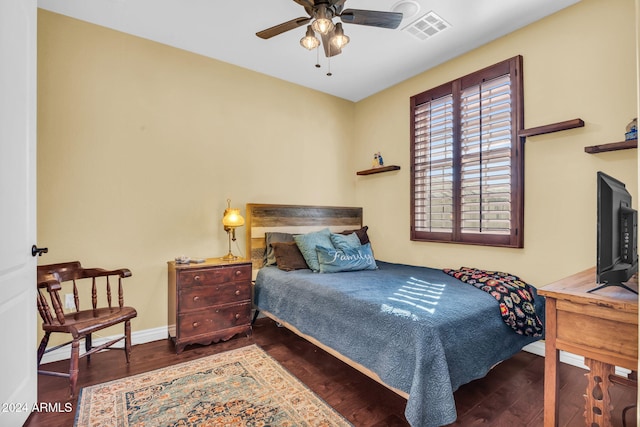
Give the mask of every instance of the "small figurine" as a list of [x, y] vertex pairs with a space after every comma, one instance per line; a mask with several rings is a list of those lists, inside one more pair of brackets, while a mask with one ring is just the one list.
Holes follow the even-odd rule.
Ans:
[[378, 152], [377, 155], [378, 160], [378, 164], [380, 167], [384, 166], [384, 164], [383, 157], [382, 157], [380, 152]]
[[372, 164], [372, 168], [376, 168], [379, 167], [380, 163], [379, 158], [379, 153], [375, 153], [374, 156]]
[[626, 141], [630, 140], [637, 139], [638, 132], [637, 131], [637, 118], [635, 118], [627, 125], [626, 129], [625, 138]]

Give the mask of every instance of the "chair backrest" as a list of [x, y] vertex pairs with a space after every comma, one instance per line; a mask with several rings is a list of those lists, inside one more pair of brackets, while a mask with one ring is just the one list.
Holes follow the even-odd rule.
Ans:
[[60, 282], [63, 282], [80, 278], [78, 275], [82, 272], [83, 269], [79, 261], [72, 261], [74, 262], [69, 262], [54, 264], [38, 266], [37, 272], [38, 274], [38, 283], [42, 277], [53, 274], [58, 274]]
[[[37, 271], [37, 300], [39, 312], [44, 324], [52, 324], [56, 320], [61, 324], [65, 323], [62, 299], [60, 298], [61, 284], [68, 281], [73, 282], [73, 295], [76, 312], [81, 309], [77, 283], [82, 279], [91, 279], [92, 286], [91, 291], [92, 308], [96, 310], [98, 303], [98, 295], [97, 278], [103, 277], [104, 279], [108, 307], [112, 308], [112, 301], [110, 276], [118, 276], [118, 306], [123, 308], [124, 300], [122, 282], [123, 278], [131, 276], [131, 272], [127, 269], [107, 270], [96, 268], [83, 268], [79, 261], [61, 263], [38, 266]], [[42, 289], [46, 289], [49, 296], [48, 299]]]

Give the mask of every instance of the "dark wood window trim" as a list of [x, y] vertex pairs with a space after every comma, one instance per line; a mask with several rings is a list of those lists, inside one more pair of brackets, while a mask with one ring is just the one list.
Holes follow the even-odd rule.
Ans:
[[[522, 56], [517, 56], [421, 93], [410, 98], [411, 118], [411, 240], [444, 242], [522, 248], [524, 243], [524, 137], [518, 136], [524, 127], [524, 119]], [[509, 125], [501, 138], [502, 152], [509, 159], [505, 167], [501, 162], [502, 175], [508, 175], [507, 184], [499, 184], [502, 190], [508, 185], [500, 206], [507, 206], [506, 211], [496, 209], [501, 212], [495, 216], [484, 204], [487, 197], [469, 196], [468, 186], [463, 190], [463, 173], [468, 178], [464, 183], [474, 181], [470, 179], [469, 162], [488, 164], [492, 162], [491, 144], [484, 141], [493, 135], [483, 131], [475, 138], [468, 137], [469, 125], [465, 128], [462, 121], [471, 122], [461, 110], [469, 110], [470, 101], [462, 101], [463, 91], [466, 95], [477, 86], [482, 94], [487, 93], [483, 86], [499, 79], [508, 81], [509, 92], [501, 96], [509, 101], [511, 109], [507, 113]], [[484, 183], [492, 174], [487, 167], [477, 178], [480, 195], [486, 195], [485, 190], [493, 187]], [[481, 118], [474, 121], [485, 127], [481, 120], [487, 120], [490, 115], [483, 106], [484, 98], [473, 105], [480, 105]], [[451, 175], [442, 179], [442, 187], [433, 183], [434, 169], [442, 176]], [[476, 145], [483, 148], [469, 156], [471, 139], [477, 139]], [[445, 158], [449, 163], [437, 170], [433, 165]], [[442, 126], [447, 127], [447, 135], [441, 134]], [[471, 213], [468, 206], [473, 206]]]

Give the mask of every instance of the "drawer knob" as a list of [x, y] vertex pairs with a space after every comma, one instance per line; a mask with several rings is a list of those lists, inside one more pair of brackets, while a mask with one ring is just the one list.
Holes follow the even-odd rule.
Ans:
[[240, 290], [239, 289], [235, 291], [235, 295], [238, 296], [240, 295]]
[[198, 300], [200, 299], [199, 296], [194, 296], [193, 299], [194, 302], [200, 301]]
[[197, 275], [195, 276], [194, 277], [194, 281], [200, 281], [201, 279], [202, 278], [198, 275]]
[[197, 328], [199, 325], [199, 323], [197, 322], [193, 322], [192, 326], [195, 328]]
[[235, 318], [235, 319], [239, 319], [240, 318], [240, 314], [238, 313], [236, 313]]
[[242, 273], [242, 271], [240, 270], [236, 270], [235, 274], [236, 276], [240, 276]]

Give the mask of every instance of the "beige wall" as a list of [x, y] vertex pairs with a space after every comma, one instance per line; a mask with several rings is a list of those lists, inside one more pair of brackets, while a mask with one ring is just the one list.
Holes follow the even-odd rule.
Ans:
[[[438, 267], [458, 267], [462, 265], [509, 271], [538, 286], [595, 265], [596, 257], [596, 171], [602, 170], [624, 181], [634, 196], [634, 206], [638, 205], [637, 149], [593, 155], [584, 153], [583, 146], [624, 141], [625, 126], [637, 115], [636, 56], [634, 10], [634, 0], [583, 0], [576, 5], [360, 102], [356, 106], [356, 139], [355, 156], [361, 169], [367, 166], [374, 152], [381, 151], [386, 163], [401, 165], [400, 172], [359, 177], [357, 181], [357, 204], [363, 206], [377, 256], [386, 260]], [[534, 127], [579, 118], [585, 120], [585, 127], [527, 139], [525, 151], [525, 249], [488, 248], [454, 244], [415, 242], [409, 241], [409, 97], [445, 82], [519, 54], [524, 57], [525, 127]]]
[[[509, 270], [538, 286], [595, 264], [595, 171], [603, 170], [626, 182], [637, 202], [637, 150], [591, 155], [584, 153], [583, 146], [623, 140], [625, 126], [636, 114], [634, 0], [584, 0], [577, 5], [355, 104], [220, 62], [40, 10], [39, 14], [38, 123], [38, 242], [51, 250], [41, 263], [78, 259], [88, 266], [129, 267], [133, 272], [126, 300], [141, 313], [133, 325], [134, 331], [166, 325], [166, 261], [180, 254], [206, 257], [226, 254], [226, 235], [219, 225], [227, 196], [241, 209], [248, 202], [346, 205], [362, 205], [378, 259], [439, 267], [473, 266]], [[585, 128], [529, 138], [526, 147], [525, 249], [505, 249], [409, 241], [409, 96], [519, 53], [524, 59], [527, 128], [580, 117], [586, 122]], [[387, 164], [399, 164], [401, 171], [361, 177], [355, 171], [368, 168], [375, 151], [381, 151]], [[237, 252], [244, 252], [243, 232], [240, 228]]]
[[[133, 323], [134, 331], [166, 325], [167, 287], [166, 262], [181, 254], [196, 257], [215, 257], [227, 254], [227, 239], [220, 223], [228, 196], [243, 213], [246, 202], [349, 205], [355, 200], [355, 178], [348, 160], [352, 155], [354, 104], [343, 100], [204, 57], [41, 10], [39, 12], [38, 47], [38, 242], [49, 247], [49, 254], [39, 260], [40, 264], [80, 259], [85, 266], [128, 267], [134, 272], [126, 291], [126, 302], [138, 308], [139, 316]], [[238, 254], [244, 252], [244, 229], [238, 229]]]

